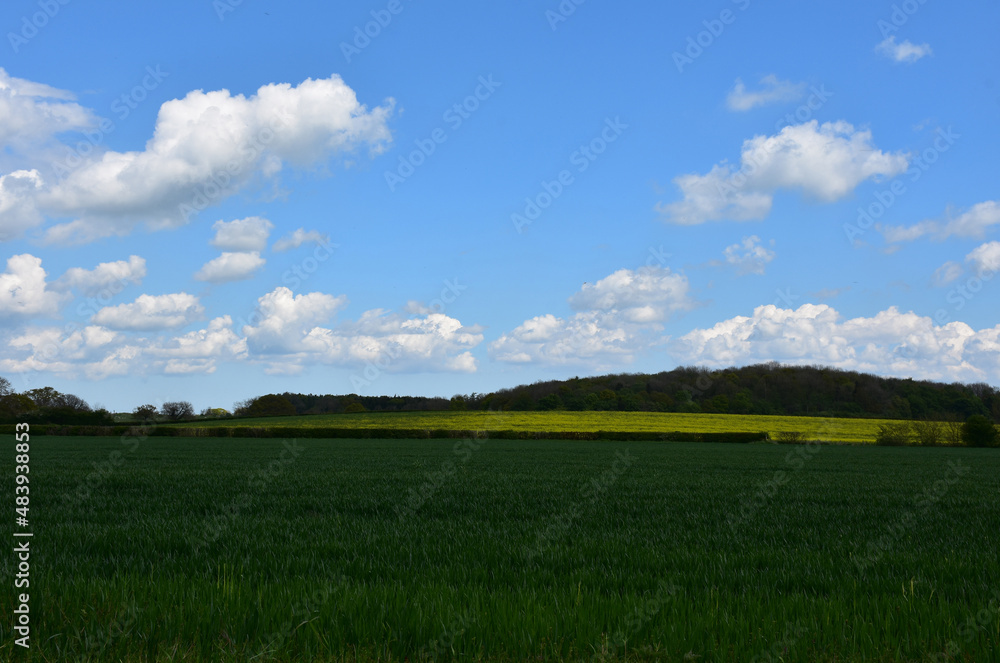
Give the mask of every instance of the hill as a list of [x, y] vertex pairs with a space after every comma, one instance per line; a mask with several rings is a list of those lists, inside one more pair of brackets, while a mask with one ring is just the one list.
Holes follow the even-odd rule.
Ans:
[[[280, 394], [293, 406], [295, 414], [319, 414], [431, 410], [584, 411], [633, 411], [900, 419], [963, 420], [979, 413], [1000, 421], [1000, 391], [986, 383], [964, 384], [903, 379], [815, 366], [784, 366], [773, 362], [714, 371], [702, 368], [684, 367], [654, 374], [620, 374], [539, 382], [484, 394], [455, 395], [452, 399], [388, 396]], [[237, 410], [244, 415], [269, 413], [249, 410], [250, 402]]]

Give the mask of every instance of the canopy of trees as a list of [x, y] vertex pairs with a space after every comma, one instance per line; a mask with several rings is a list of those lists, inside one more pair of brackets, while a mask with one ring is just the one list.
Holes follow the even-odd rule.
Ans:
[[683, 367], [655, 374], [620, 374], [535, 383], [486, 394], [457, 395], [450, 399], [421, 397], [293, 394], [270, 395], [238, 404], [237, 416], [261, 416], [253, 405], [268, 403], [268, 413], [279, 414], [271, 406], [287, 412], [286, 400], [297, 414], [431, 410], [599, 410], [831, 416], [964, 421], [976, 413], [1000, 421], [1000, 391], [986, 384], [949, 384], [886, 377], [822, 367], [781, 365], [770, 363], [713, 371], [701, 368]]

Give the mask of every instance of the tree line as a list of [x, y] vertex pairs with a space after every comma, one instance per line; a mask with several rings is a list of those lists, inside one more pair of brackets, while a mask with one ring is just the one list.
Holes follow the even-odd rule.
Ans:
[[[817, 366], [786, 366], [773, 362], [712, 371], [704, 368], [682, 367], [654, 374], [618, 374], [563, 380], [543, 381], [488, 393], [461, 394], [446, 398], [388, 395], [375, 396], [289, 393], [269, 394], [235, 403], [232, 413], [220, 408], [207, 408], [197, 415], [188, 401], [140, 405], [133, 410], [133, 419], [181, 421], [202, 418], [452, 410], [571, 411], [633, 411], [815, 416], [963, 422], [975, 414], [997, 422], [1000, 418], [1000, 390], [984, 383], [947, 383], [894, 378]], [[81, 398], [46, 387], [14, 394], [8, 381], [0, 377], [0, 417], [5, 423], [11, 420], [101, 424], [113, 418], [105, 409], [94, 410]]]

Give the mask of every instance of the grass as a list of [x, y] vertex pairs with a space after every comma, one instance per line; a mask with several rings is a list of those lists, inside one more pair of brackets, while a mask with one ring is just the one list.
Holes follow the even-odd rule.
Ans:
[[802, 432], [805, 440], [819, 440], [873, 444], [880, 424], [900, 422], [895, 420], [753, 415], [632, 412], [508, 412], [498, 413], [486, 411], [452, 412], [402, 412], [292, 416], [201, 421], [184, 424], [165, 424], [208, 428], [220, 426], [272, 427], [283, 426], [311, 428], [316, 427], [407, 429], [552, 431], [559, 432], [583, 431], [744, 432], [766, 431], [774, 438], [781, 432]]
[[[979, 449], [472, 440], [318, 440], [150, 438], [144, 439], [37, 437], [31, 447], [32, 649], [14, 648], [9, 617], [0, 621], [0, 660], [63, 661], [263, 661], [541, 660], [785, 661], [929, 661], [951, 647], [953, 661], [1000, 661], [1000, 504], [1000, 453]], [[0, 474], [4, 495], [13, 496], [13, 453], [6, 453]], [[14, 555], [0, 554], [2, 576], [13, 577]], [[13, 595], [0, 593], [0, 614], [11, 615]]]

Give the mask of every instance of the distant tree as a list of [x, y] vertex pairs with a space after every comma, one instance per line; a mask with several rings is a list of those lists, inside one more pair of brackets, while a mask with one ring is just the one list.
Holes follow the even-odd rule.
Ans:
[[162, 405], [161, 412], [164, 416], [172, 421], [178, 421], [191, 418], [194, 414], [194, 410], [192, 404], [186, 401], [179, 401], [175, 402], [167, 402]]
[[466, 399], [460, 395], [454, 395], [450, 400], [449, 409], [453, 411], [465, 411], [467, 407]]
[[346, 406], [344, 412], [349, 414], [354, 413], [361, 413], [368, 412], [364, 405], [360, 402], [355, 401], [351, 403]]
[[64, 403], [65, 395], [50, 387], [43, 387], [29, 390], [24, 392], [39, 408], [48, 407], [61, 407]]
[[199, 414], [203, 417], [226, 417], [231, 416], [229, 412], [223, 408], [206, 408]]
[[245, 414], [252, 417], [267, 416], [284, 416], [297, 414], [295, 408], [289, 399], [284, 396], [272, 394], [268, 394], [252, 400], [246, 408]]
[[62, 400], [61, 407], [65, 407], [76, 412], [89, 412], [93, 410], [86, 401], [79, 397], [73, 394], [62, 394]]
[[998, 445], [998, 433], [992, 421], [983, 415], [973, 415], [968, 418], [962, 427], [961, 434], [962, 440], [967, 446], [984, 447], [992, 447]]
[[16, 417], [37, 409], [37, 405], [27, 396], [22, 394], [9, 393], [0, 397], [0, 416], [9, 417]]
[[14, 394], [14, 391], [10, 382], [7, 378], [0, 376], [0, 398], [10, 395]]
[[932, 421], [913, 421], [910, 425], [913, 434], [919, 444], [925, 446], [938, 445], [944, 438], [944, 427], [940, 422]]
[[154, 419], [157, 413], [157, 407], [151, 404], [145, 404], [137, 407], [133, 410], [133, 414], [141, 421], [146, 422]]
[[904, 423], [887, 423], [879, 426], [876, 436], [876, 444], [884, 446], [901, 446], [907, 444], [910, 438], [910, 427]]
[[541, 398], [539, 401], [539, 406], [541, 410], [556, 410], [563, 409], [563, 402], [559, 394], [553, 393]]

